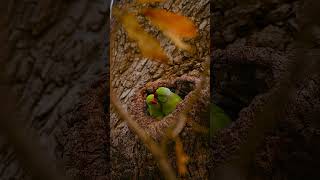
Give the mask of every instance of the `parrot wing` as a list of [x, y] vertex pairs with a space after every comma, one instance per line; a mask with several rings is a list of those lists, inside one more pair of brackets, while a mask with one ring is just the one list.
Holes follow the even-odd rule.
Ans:
[[158, 103], [158, 106], [154, 105], [148, 105], [148, 111], [150, 115], [151, 116], [157, 118], [162, 118], [163, 116], [163, 114], [161, 110], [161, 107]]
[[178, 103], [180, 103], [182, 100], [182, 98], [178, 95], [174, 93], [173, 93], [168, 97], [168, 101], [167, 102], [163, 104], [162, 109], [163, 113], [166, 115], [167, 115], [175, 110]]

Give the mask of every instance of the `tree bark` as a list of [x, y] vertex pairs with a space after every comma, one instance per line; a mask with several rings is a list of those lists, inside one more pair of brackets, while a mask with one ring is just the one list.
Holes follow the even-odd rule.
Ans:
[[[162, 178], [159, 170], [150, 153], [128, 128], [125, 122], [121, 121], [111, 107], [110, 123], [104, 113], [109, 113], [102, 101], [106, 98], [108, 87], [103, 86], [108, 80], [105, 64], [102, 54], [107, 52], [103, 43], [106, 30], [108, 6], [105, 1], [78, 0], [74, 1], [56, 1], [46, 0], [39, 3], [28, 0], [23, 1], [10, 1], [9, 8], [11, 17], [8, 44], [11, 52], [6, 63], [6, 72], [14, 82], [15, 91], [18, 95], [23, 112], [32, 112], [24, 115], [25, 121], [20, 123], [36, 131], [42, 140], [43, 147], [53, 159], [57, 160], [58, 166], [63, 166], [68, 176], [101, 176], [107, 179], [109, 174], [108, 148], [109, 130], [110, 125], [112, 175], [114, 179], [126, 177]], [[139, 56], [136, 45], [127, 38], [125, 31], [121, 28], [114, 33], [115, 39], [111, 56], [111, 82], [125, 110], [132, 105], [131, 100], [137, 90], [148, 82], [160, 79], [168, 79], [187, 74], [196, 78], [203, 69], [202, 64], [209, 55], [209, 42], [212, 38], [212, 49], [231, 47], [238, 48], [245, 45], [267, 47], [289, 52], [293, 47], [293, 36], [299, 29], [297, 22], [299, 1], [276, 0], [259, 2], [251, 5], [240, 6], [235, 0], [225, 1], [212, 1], [211, 14], [209, 0], [195, 2], [190, 0], [180, 1], [169, 0], [159, 6], [171, 11], [180, 12], [194, 20], [199, 30], [199, 36], [190, 43], [196, 46], [196, 54], [192, 56], [179, 50], [165, 37], [146, 22], [141, 23], [159, 40], [172, 61], [169, 65], [162, 65]], [[266, 137], [256, 157], [255, 167], [260, 178], [264, 179], [266, 173], [277, 179], [304, 178], [307, 173], [311, 177], [318, 177], [317, 170], [319, 159], [319, 123], [315, 121], [319, 107], [319, 75], [308, 77], [294, 95], [288, 118], [282, 121], [277, 131]], [[185, 150], [192, 160], [189, 164], [186, 178], [210, 177], [207, 167], [210, 160], [209, 169], [215, 166], [229, 156], [234, 144], [246, 138], [239, 138], [238, 133], [245, 133], [243, 122], [237, 122], [231, 127], [222, 132], [224, 139], [215, 139], [218, 145], [208, 146], [204, 137], [185, 131], [181, 134]], [[0, 137], [0, 179], [28, 179], [29, 175], [21, 166], [9, 143]], [[172, 164], [176, 168], [174, 150], [170, 143], [169, 156]], [[278, 148], [289, 159], [284, 159], [275, 152]], [[272, 171], [283, 164], [285, 169]], [[207, 154], [209, 149], [213, 149], [213, 157]], [[210, 15], [213, 28], [210, 35]], [[262, 70], [253, 66], [253, 72]], [[295, 147], [289, 153], [286, 147]], [[261, 75], [267, 74], [266, 79], [270, 78], [267, 71]], [[234, 68], [243, 73], [243, 68]], [[233, 72], [228, 63], [226, 68]], [[302, 137], [298, 144], [296, 137]], [[230, 50], [232, 56], [237, 54]], [[247, 60], [244, 66], [247, 70]], [[263, 88], [263, 93], [269, 89]], [[231, 151], [225, 152], [225, 147]], [[238, 62], [237, 55], [234, 61]], [[242, 113], [243, 118], [248, 116]], [[105, 106], [109, 100], [104, 101]], [[244, 55], [248, 55], [245, 50]], [[222, 68], [222, 72], [227, 72]]]
[[[99, 78], [105, 70], [106, 63], [103, 59], [104, 47], [107, 19], [108, 8], [107, 1], [102, 0], [94, 1], [83, 0], [69, 1], [61, 1], [45, 0], [40, 2], [34, 1], [17, 1], [11, 0], [8, 7], [11, 17], [9, 22], [9, 44], [10, 52], [8, 61], [6, 63], [6, 72], [12, 80], [14, 85], [14, 90], [18, 97], [18, 101], [21, 108], [23, 120], [20, 124], [29, 129], [33, 129], [40, 137], [42, 146], [44, 151], [48, 152], [48, 156], [57, 161], [62, 160], [64, 156], [56, 150], [61, 146], [56, 137], [56, 132], [60, 131], [67, 123], [62, 121], [66, 113], [71, 111], [79, 101], [81, 95], [79, 93], [88, 88], [92, 80]], [[0, 179], [24, 179], [30, 176], [26, 172], [17, 159], [15, 154], [10, 145], [11, 142], [7, 142], [1, 138], [0, 162]]]
[[[111, 66], [110, 76], [113, 89], [116, 93], [122, 104], [123, 108], [127, 110], [128, 106], [135, 106], [131, 102], [132, 98], [138, 90], [149, 82], [161, 79], [165, 80], [184, 75], [199, 77], [201, 71], [203, 71], [203, 62], [209, 59], [210, 36], [209, 32], [210, 26], [210, 4], [209, 0], [203, 0], [196, 3], [190, 0], [182, 1], [176, 1], [170, 0], [158, 6], [171, 11], [178, 12], [192, 19], [198, 28], [199, 36], [192, 40], [191, 44], [195, 46], [196, 52], [193, 56], [176, 48], [172, 43], [157, 30], [146, 23], [142, 22], [144, 28], [157, 38], [168, 55], [170, 59], [169, 65], [161, 64], [139, 56], [136, 50], [136, 44], [128, 39], [126, 33], [123, 28], [117, 29], [113, 33], [115, 39], [112, 41]], [[156, 178], [161, 177], [159, 170], [151, 155], [135, 136], [128, 128], [127, 124], [119, 119], [116, 112], [111, 108], [110, 116], [111, 160], [112, 165], [111, 170], [112, 177], [117, 178], [125, 177]], [[193, 135], [188, 139], [186, 144], [184, 140], [184, 148], [189, 156], [194, 159], [194, 163], [189, 163], [187, 177], [208, 177], [208, 173], [206, 169], [206, 154], [204, 148], [205, 140]], [[173, 156], [171, 157], [172, 163], [174, 162]], [[174, 149], [169, 150], [174, 152]]]

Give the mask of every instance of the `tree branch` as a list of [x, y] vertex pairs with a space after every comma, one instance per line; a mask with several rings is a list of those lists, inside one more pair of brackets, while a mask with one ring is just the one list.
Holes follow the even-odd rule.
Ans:
[[116, 97], [113, 91], [111, 90], [110, 96], [111, 102], [115, 109], [118, 113], [121, 119], [125, 120], [130, 129], [139, 137], [144, 144], [150, 151], [158, 162], [159, 163], [159, 167], [166, 179], [171, 180], [177, 179], [174, 172], [173, 169], [169, 163], [167, 158], [164, 152], [160, 150], [162, 149], [160, 145], [155, 142], [138, 124], [134, 121], [128, 113], [123, 110], [123, 107], [121, 107], [121, 103], [119, 101]]

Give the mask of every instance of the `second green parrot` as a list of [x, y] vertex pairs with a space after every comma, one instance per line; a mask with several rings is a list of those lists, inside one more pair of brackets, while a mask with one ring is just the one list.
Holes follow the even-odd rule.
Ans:
[[151, 116], [158, 119], [160, 119], [165, 115], [162, 112], [161, 106], [157, 100], [154, 96], [154, 94], [151, 94], [147, 96], [146, 101], [148, 107], [147, 108], [150, 115]]
[[172, 92], [171, 91], [169, 88], [163, 87], [159, 87], [156, 91], [155, 96], [158, 100], [159, 102], [162, 106], [162, 111], [165, 116], [167, 115], [176, 109], [177, 104], [181, 102], [182, 100], [182, 98], [178, 95]]

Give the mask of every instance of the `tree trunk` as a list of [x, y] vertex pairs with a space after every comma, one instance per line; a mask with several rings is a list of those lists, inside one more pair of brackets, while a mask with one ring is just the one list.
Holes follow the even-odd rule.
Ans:
[[[108, 6], [106, 0], [90, 1], [86, 0], [66, 1], [59, 0], [30, 1], [10, 1], [9, 8], [11, 16], [9, 26], [9, 44], [10, 50], [9, 59], [6, 63], [6, 69], [8, 74], [14, 82], [14, 89], [19, 98], [19, 104], [22, 108], [24, 122], [18, 122], [21, 124], [36, 131], [41, 138], [41, 142], [44, 150], [46, 150], [51, 158], [58, 161], [62, 160], [65, 156], [57, 150], [61, 145], [56, 137], [56, 132], [60, 131], [67, 124], [62, 120], [66, 113], [71, 111], [82, 95], [78, 94], [88, 88], [90, 83], [95, 79], [99, 78], [105, 70], [106, 63], [103, 60], [103, 54], [105, 50], [104, 45], [108, 12]], [[10, 147], [10, 143], [1, 138], [0, 171], [0, 179], [23, 179], [29, 177], [23, 169], [18, 161], [14, 152]]]
[[[186, 74], [191, 76], [198, 77], [203, 68], [203, 62], [209, 59], [209, 55], [210, 37], [209, 33], [210, 25], [210, 5], [209, 0], [195, 1], [185, 0], [187, 1], [176, 1], [170, 0], [158, 6], [174, 12], [178, 12], [192, 19], [198, 28], [199, 36], [190, 42], [195, 46], [196, 52], [193, 56], [176, 48], [170, 41], [154, 28], [149, 25], [144, 21], [142, 25], [158, 39], [170, 58], [170, 65], [161, 64], [142, 57], [135, 50], [137, 45], [128, 39], [126, 33], [123, 28], [117, 29], [113, 32], [115, 36], [115, 40], [111, 42], [113, 47], [111, 57], [111, 69], [110, 76], [113, 89], [120, 100], [124, 109], [135, 105], [130, 101], [137, 91], [148, 83], [160, 79], [166, 80]], [[128, 128], [126, 122], [121, 121], [112, 108], [110, 115], [111, 160], [111, 169], [112, 177], [116, 178], [124, 177], [157, 178], [161, 177], [159, 170], [150, 153], [140, 142]], [[204, 151], [203, 144], [205, 140], [193, 135], [188, 138], [187, 142], [184, 141], [184, 148], [189, 156], [193, 159], [194, 163], [189, 163], [187, 177], [208, 177], [206, 162], [207, 155]]]
[[[107, 88], [108, 77], [102, 55], [107, 52], [103, 43], [106, 30], [108, 6], [105, 1], [78, 0], [74, 1], [57, 1], [45, 0], [40, 3], [34, 1], [27, 0], [23, 1], [10, 1], [9, 8], [11, 17], [8, 44], [10, 48], [9, 60], [5, 62], [8, 75], [14, 80], [15, 91], [19, 96], [19, 101], [23, 112], [32, 112], [24, 115], [26, 121], [20, 123], [35, 130], [40, 135], [43, 147], [53, 159], [57, 161], [59, 167], [63, 165], [67, 176], [101, 176], [106, 179], [109, 174], [110, 163], [113, 178], [127, 177], [161, 178], [161, 174], [151, 154], [119, 118], [111, 107], [110, 122], [105, 113], [109, 114], [108, 108], [102, 106], [108, 104]], [[213, 49], [231, 47], [236, 47], [235, 51], [225, 51], [221, 57], [234, 59], [234, 64], [226, 64], [220, 60], [222, 65], [217, 67], [222, 73], [234, 73], [242, 75], [243, 70], [256, 73], [257, 76], [269, 82], [269, 67], [262, 69], [250, 65], [259, 58], [247, 59], [242, 67], [238, 68], [238, 58], [250, 55], [247, 50], [237, 55], [238, 48], [245, 45], [273, 48], [288, 53], [293, 47], [293, 36], [300, 28], [297, 24], [299, 0], [277, 0], [258, 2], [254, 4], [242, 6], [235, 0], [225, 1], [212, 1], [211, 14], [209, 0], [199, 1], [176, 1], [170, 0], [158, 6], [176, 12], [180, 12], [194, 20], [199, 29], [199, 36], [190, 43], [196, 46], [196, 54], [192, 56], [179, 50], [166, 38], [154, 28], [143, 21], [144, 27], [159, 40], [172, 61], [169, 65], [162, 65], [139, 56], [135, 43], [131, 42], [122, 28], [116, 30], [111, 57], [111, 83], [125, 110], [132, 105], [131, 100], [139, 88], [149, 82], [161, 79], [169, 79], [186, 74], [197, 77], [202, 70], [202, 62], [209, 57], [209, 42], [211, 37]], [[319, 114], [319, 74], [309, 77], [299, 86], [289, 107], [287, 117], [282, 120], [276, 131], [265, 137], [264, 143], [259, 147], [254, 164], [257, 178], [266, 179], [266, 174], [278, 179], [318, 177], [317, 168], [319, 164], [319, 123], [314, 120]], [[221, 133], [225, 139], [214, 139], [218, 142], [208, 147], [204, 137], [185, 131], [181, 133], [185, 151], [191, 157], [186, 178], [210, 177], [208, 170], [230, 155], [230, 152], [225, 153], [224, 148], [233, 148], [236, 143], [246, 139], [235, 134], [245, 134], [246, 126], [240, 125], [246, 122], [237, 122]], [[0, 142], [0, 179], [29, 179], [29, 174], [23, 169], [10, 145], [2, 136]], [[170, 143], [169, 156], [172, 164], [176, 168], [173, 148]], [[111, 162], [108, 161], [109, 150], [108, 141], [110, 137], [111, 143]], [[247, 108], [240, 116], [247, 118], [246, 112], [251, 110]], [[257, 90], [258, 94], [266, 92], [268, 88], [262, 87], [262, 91]], [[213, 29], [210, 36], [210, 15]], [[208, 152], [211, 148], [214, 152], [212, 157]], [[247, 103], [251, 103], [251, 96], [257, 94], [251, 94]], [[285, 153], [286, 160], [280, 155]], [[248, 93], [246, 88], [243, 92]], [[109, 126], [111, 131], [109, 136]]]

